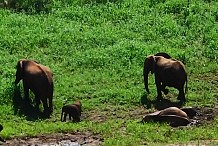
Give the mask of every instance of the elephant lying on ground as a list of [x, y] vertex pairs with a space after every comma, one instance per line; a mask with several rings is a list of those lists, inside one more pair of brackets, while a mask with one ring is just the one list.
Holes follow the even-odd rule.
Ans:
[[168, 89], [167, 91], [166, 86], [173, 87], [179, 90], [179, 94], [177, 99], [182, 100], [180, 101], [185, 101], [185, 97], [184, 88], [185, 82], [186, 84], [185, 92], [187, 89], [187, 75], [184, 64], [180, 61], [173, 59], [168, 59], [162, 56], [155, 56], [151, 55], [147, 57], [144, 62], [144, 73], [143, 71], [144, 77], [144, 85], [147, 92], [150, 93], [149, 89], [148, 88], [148, 76], [149, 72], [154, 73], [155, 77], [155, 82], [157, 90], [157, 99], [160, 100], [162, 99], [162, 95], [161, 91], [165, 92], [164, 93], [164, 94], [168, 94]]
[[142, 120], [143, 124], [145, 122], [151, 122], [149, 121], [158, 122], [166, 122], [170, 124], [170, 125], [174, 127], [181, 126], [187, 126], [191, 121], [187, 114], [183, 111], [180, 109], [176, 107], [169, 107], [169, 108], [149, 114], [146, 115]]
[[199, 121], [194, 118], [196, 116], [199, 114], [196, 108], [188, 107], [182, 108], [180, 109], [176, 107], [169, 107], [162, 110], [154, 112], [155, 113], [146, 114], [143, 118], [141, 122], [143, 123], [148, 122], [152, 122], [150, 121], [157, 122], [164, 122], [169, 123], [170, 126], [175, 127], [181, 126], [194, 125], [199, 124]]
[[[32, 60], [22, 59], [23, 60], [19, 60], [16, 67], [17, 67], [15, 84], [18, 84], [20, 81], [21, 80], [23, 81], [24, 93], [24, 97], [26, 101], [29, 100], [29, 90], [30, 90], [34, 93], [35, 97], [37, 111], [39, 108], [40, 100], [43, 104], [44, 110], [43, 112], [45, 116], [50, 116], [53, 110], [53, 106], [52, 102], [53, 98], [53, 77], [52, 79], [53, 74], [51, 70], [47, 67]], [[48, 105], [48, 101], [49, 99], [49, 103]]]
[[[63, 106], [62, 109], [61, 117], [61, 121], [66, 121], [66, 118], [69, 113], [69, 119], [70, 121], [72, 116], [73, 117], [73, 121], [76, 122], [80, 122], [80, 118], [82, 109], [82, 105], [80, 101], [77, 101], [76, 103], [68, 105]], [[63, 119], [63, 115], [64, 113], [64, 117]]]

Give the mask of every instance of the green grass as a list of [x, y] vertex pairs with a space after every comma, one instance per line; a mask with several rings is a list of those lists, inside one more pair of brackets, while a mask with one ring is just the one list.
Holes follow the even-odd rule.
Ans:
[[[1, 64], [0, 77], [0, 117], [0, 123], [5, 127], [1, 134], [5, 138], [11, 138], [15, 136], [34, 135], [45, 133], [51, 133], [67, 131], [90, 131], [101, 136], [104, 140], [104, 145], [140, 145], [147, 144], [151, 145], [171, 143], [187, 143], [191, 141], [218, 139], [218, 123], [217, 118], [213, 123], [200, 126], [174, 129], [164, 124], [153, 123], [141, 124], [137, 122], [143, 118], [139, 116], [133, 117], [129, 116], [129, 111], [134, 111], [141, 107], [141, 98], [146, 94], [143, 84], [143, 62], [146, 56], [162, 51], [166, 52], [185, 63], [188, 73], [188, 90], [186, 106], [214, 107], [217, 103], [218, 78], [218, 39], [217, 34], [218, 22], [218, 2], [202, 0], [185, 1], [179, 0], [160, 0], [156, 1], [148, 0], [125, 0], [108, 2], [79, 0], [74, 2], [66, 1], [55, 1], [52, 10], [49, 14], [40, 14], [30, 15], [23, 13], [17, 13], [4, 9], [0, 9], [0, 60]], [[13, 92], [17, 60], [23, 58], [34, 59], [50, 67], [54, 73], [55, 88], [54, 93], [54, 112], [51, 118], [46, 120], [38, 119], [29, 121], [27, 117], [15, 113], [13, 106]], [[103, 122], [98, 122], [85, 118], [79, 123], [60, 123], [61, 106], [65, 103], [71, 103], [77, 100], [81, 100], [85, 117], [91, 113], [95, 113], [105, 118]], [[147, 96], [149, 100], [154, 100], [156, 96], [156, 89], [153, 76], [149, 74], [149, 87], [152, 93]], [[170, 100], [175, 101], [178, 91], [170, 89]], [[154, 110], [154, 105], [144, 107], [144, 113]]]

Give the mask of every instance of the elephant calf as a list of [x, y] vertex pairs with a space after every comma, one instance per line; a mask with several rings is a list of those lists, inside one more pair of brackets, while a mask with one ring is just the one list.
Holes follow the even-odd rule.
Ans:
[[[61, 121], [66, 121], [66, 118], [69, 113], [69, 119], [70, 121], [72, 116], [73, 117], [73, 121], [76, 122], [80, 122], [80, 118], [82, 110], [82, 105], [80, 101], [77, 101], [76, 103], [68, 105], [63, 106], [62, 109], [61, 117]], [[63, 115], [64, 113], [64, 117], [63, 119]]]

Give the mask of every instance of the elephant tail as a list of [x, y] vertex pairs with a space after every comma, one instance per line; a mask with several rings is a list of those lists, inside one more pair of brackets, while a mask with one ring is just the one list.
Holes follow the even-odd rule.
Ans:
[[49, 105], [50, 113], [54, 112], [53, 111], [53, 96], [54, 84], [52, 80], [50, 90], [49, 101]]
[[188, 86], [187, 88], [188, 84], [187, 86], [188, 82], [188, 80], [186, 76], [186, 82], [185, 80], [186, 84], [185, 89], [185, 95], [188, 91]]

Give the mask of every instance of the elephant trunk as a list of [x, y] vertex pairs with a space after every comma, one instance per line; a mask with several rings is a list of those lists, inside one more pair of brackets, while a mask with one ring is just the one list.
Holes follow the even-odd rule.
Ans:
[[144, 72], [143, 70], [144, 78], [144, 84], [145, 88], [149, 95], [150, 92], [148, 88], [148, 75], [151, 70], [151, 74], [153, 74], [155, 69], [155, 57], [150, 55], [150, 56], [147, 57], [144, 62]]
[[53, 111], [53, 95], [54, 85], [53, 80], [50, 87], [49, 96], [49, 109], [50, 115]]
[[14, 83], [17, 85], [20, 81], [21, 79], [22, 81], [23, 76], [22, 75], [22, 71], [20, 70], [22, 70], [20, 66], [18, 68], [17, 66], [16, 76], [15, 74], [16, 78]]
[[146, 66], [144, 69], [144, 85], [145, 89], [148, 93], [149, 95], [150, 92], [148, 88], [148, 76], [149, 70], [146, 69]]
[[187, 88], [188, 84], [187, 86], [188, 82], [187, 75], [186, 76], [186, 83], [185, 90], [185, 94], [186, 94], [188, 90], [188, 86]]
[[17, 85], [21, 79], [19, 78], [21, 77], [16, 76], [15, 82], [13, 82]]
[[14, 83], [17, 85], [18, 84], [20, 80], [17, 78], [16, 78]]

